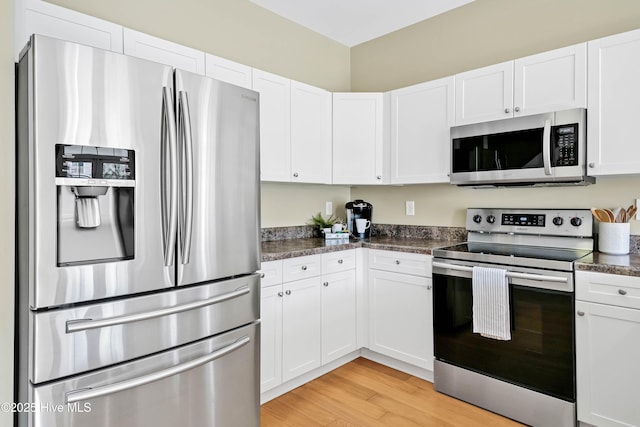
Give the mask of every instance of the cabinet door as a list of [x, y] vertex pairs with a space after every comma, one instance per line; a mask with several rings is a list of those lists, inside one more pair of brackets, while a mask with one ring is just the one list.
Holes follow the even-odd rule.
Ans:
[[74, 42], [119, 53], [123, 53], [123, 27], [110, 22], [87, 15], [40, 0], [17, 0], [15, 4], [15, 41], [16, 57], [28, 42], [30, 35], [35, 33], [51, 37]]
[[391, 184], [402, 184], [449, 182], [451, 144], [450, 139], [450, 128], [454, 123], [454, 77], [448, 77], [441, 79], [397, 90], [391, 92]]
[[455, 75], [455, 93], [456, 125], [461, 125], [513, 117], [513, 60], [502, 63], [462, 73]]
[[369, 348], [374, 351], [428, 370], [433, 370], [433, 342], [431, 294], [431, 279], [396, 273], [374, 270], [369, 270], [369, 335]]
[[205, 56], [204, 52], [171, 42], [140, 32], [125, 28], [124, 31], [124, 53], [133, 56], [161, 63], [194, 73], [204, 75], [205, 69]]
[[287, 182], [291, 181], [291, 151], [290, 128], [290, 80], [261, 70], [253, 69], [253, 90], [260, 92], [260, 139], [261, 181], [274, 181]]
[[519, 59], [514, 62], [514, 116], [521, 116], [575, 108], [586, 108], [586, 57], [586, 43], [584, 43]]
[[321, 277], [312, 278], [283, 284], [284, 296], [282, 315], [282, 380], [285, 382], [311, 370], [321, 366]]
[[640, 29], [625, 33], [588, 42], [588, 132], [587, 137], [588, 145], [588, 174], [593, 175], [640, 174], [640, 144], [637, 143], [638, 131], [637, 121], [640, 116], [640, 104], [638, 100], [640, 93]]
[[291, 169], [293, 182], [316, 183], [331, 184], [331, 92], [299, 82], [291, 81]]
[[205, 55], [206, 67], [206, 75], [209, 77], [249, 89], [252, 89], [252, 68], [248, 66], [213, 55], [206, 53]]
[[323, 276], [322, 301], [322, 361], [323, 365], [356, 350], [357, 346], [356, 325], [356, 280], [355, 269]]
[[275, 286], [265, 287], [261, 289], [261, 351], [260, 358], [261, 362], [260, 381], [260, 389], [261, 393], [282, 384], [282, 317], [283, 295], [281, 284]]
[[576, 301], [576, 356], [577, 378], [577, 404], [578, 420], [597, 426], [640, 426], [640, 411], [638, 407], [638, 381], [640, 377], [640, 326], [640, 310]]
[[384, 130], [383, 124], [384, 116], [384, 97], [382, 93], [333, 93], [333, 184], [382, 184], [385, 179], [383, 175], [383, 166]]

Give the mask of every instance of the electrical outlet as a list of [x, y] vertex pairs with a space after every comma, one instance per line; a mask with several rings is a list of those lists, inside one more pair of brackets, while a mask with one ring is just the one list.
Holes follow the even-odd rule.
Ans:
[[411, 216], [415, 215], [415, 206], [414, 201], [406, 201], [405, 204], [405, 212], [407, 216]]
[[333, 208], [332, 201], [326, 201], [325, 206], [325, 214], [327, 215], [331, 215], [333, 212]]

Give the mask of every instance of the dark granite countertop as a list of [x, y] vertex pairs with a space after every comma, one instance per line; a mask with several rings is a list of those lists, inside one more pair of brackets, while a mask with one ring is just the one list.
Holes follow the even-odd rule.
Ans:
[[618, 255], [609, 255], [599, 252], [595, 252], [575, 262], [575, 270], [598, 272], [610, 274], [615, 274], [629, 276], [636, 276], [640, 277], [640, 254]]
[[382, 236], [361, 240], [350, 239], [349, 242], [338, 243], [330, 240], [326, 241], [320, 238], [308, 238], [292, 239], [262, 242], [262, 261], [271, 261], [296, 257], [357, 248], [362, 247], [375, 249], [424, 254], [430, 255], [433, 248], [448, 246], [458, 243], [458, 241], [395, 237]]

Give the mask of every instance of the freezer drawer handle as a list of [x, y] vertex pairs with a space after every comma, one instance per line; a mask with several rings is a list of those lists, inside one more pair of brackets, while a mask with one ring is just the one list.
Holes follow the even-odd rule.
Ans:
[[70, 320], [66, 322], [66, 332], [70, 333], [99, 328], [129, 323], [175, 314], [200, 308], [218, 303], [242, 296], [251, 292], [249, 286], [243, 286], [234, 291], [223, 294], [204, 300], [153, 311], [113, 317], [95, 320], [91, 319]]
[[[533, 280], [552, 282], [567, 283], [568, 281], [567, 277], [563, 277], [551, 276], [535, 274], [523, 273], [511, 272], [507, 272], [506, 276], [511, 278], [515, 278]], [[438, 262], [437, 262], [437, 261], [432, 263], [432, 267], [437, 267], [460, 271], [470, 272], [474, 271], [472, 267]]]
[[239, 339], [232, 344], [207, 355], [193, 360], [167, 369], [129, 380], [102, 387], [94, 388], [85, 388], [68, 392], [67, 391], [65, 399], [67, 404], [96, 398], [138, 387], [179, 374], [198, 367], [222, 357], [242, 347], [250, 342], [250, 338], [246, 336]]

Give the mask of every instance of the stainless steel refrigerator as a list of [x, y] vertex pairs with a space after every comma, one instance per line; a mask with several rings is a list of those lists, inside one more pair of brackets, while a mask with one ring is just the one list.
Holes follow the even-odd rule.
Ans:
[[21, 56], [17, 71], [18, 255], [16, 402], [27, 408], [18, 415], [19, 426], [198, 426], [259, 426], [259, 264], [259, 140], [258, 93], [153, 62], [35, 35]]

